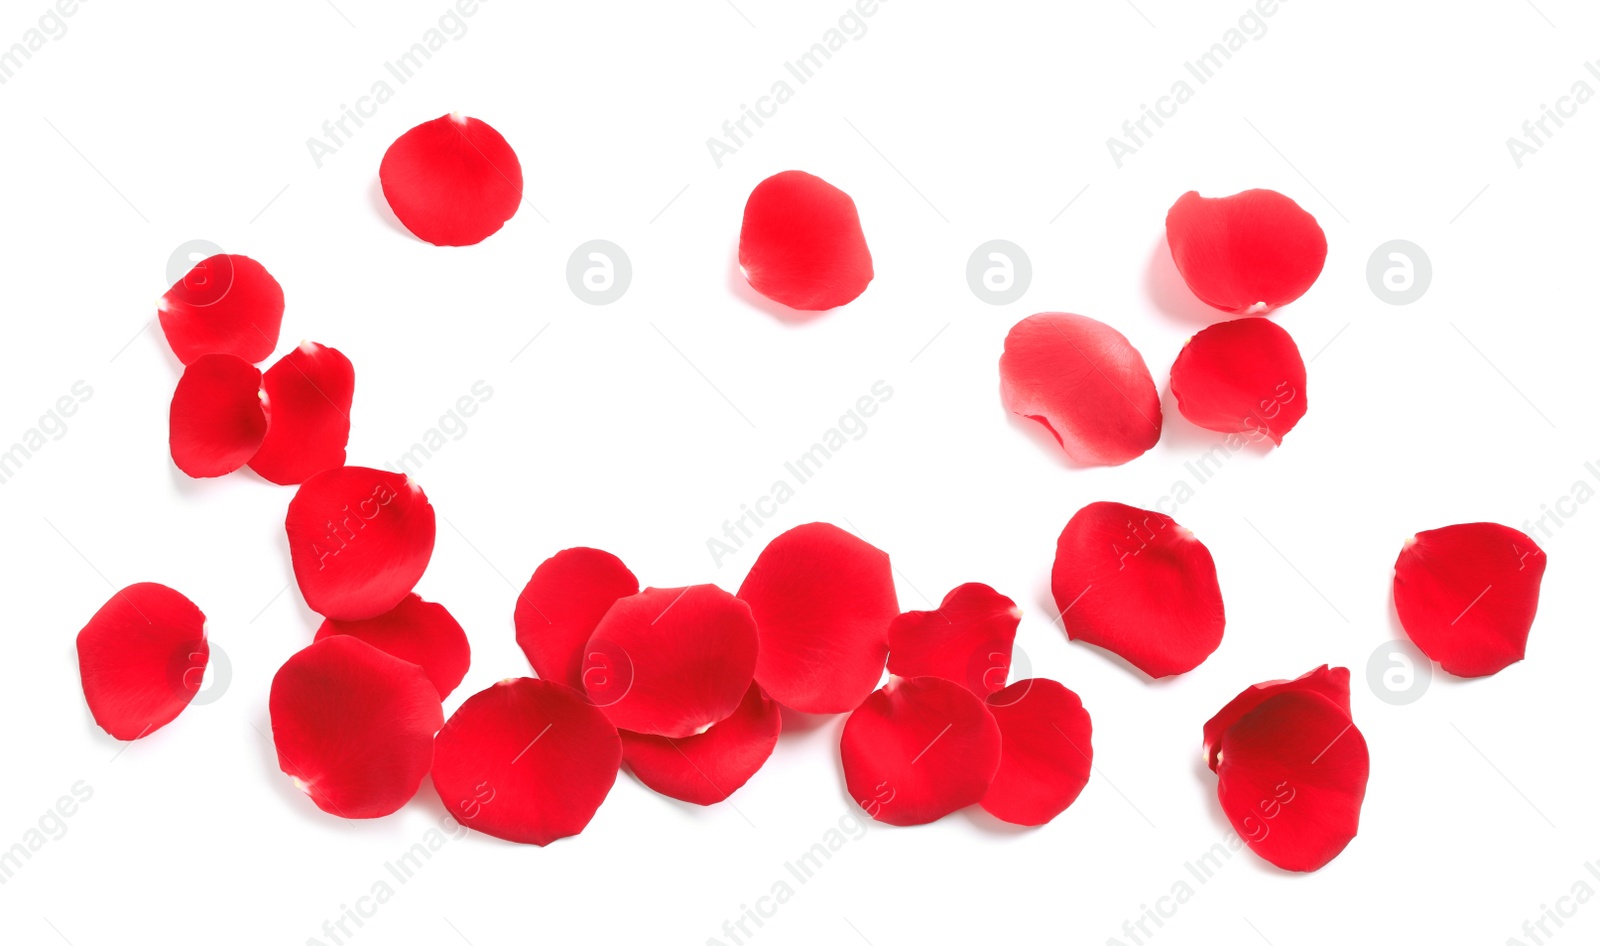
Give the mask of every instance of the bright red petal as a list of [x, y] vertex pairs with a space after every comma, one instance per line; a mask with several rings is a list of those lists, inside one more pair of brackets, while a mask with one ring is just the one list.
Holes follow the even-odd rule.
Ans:
[[162, 297], [159, 304], [159, 320], [168, 342], [179, 359], [186, 366], [204, 355], [216, 353], [231, 354], [255, 364], [270, 356], [277, 344], [285, 302], [281, 287], [262, 265], [246, 256], [218, 254], [200, 262]]
[[451, 815], [463, 825], [504, 840], [542, 845], [583, 831], [611, 789], [621, 764], [622, 746], [617, 731], [602, 712], [575, 691], [560, 684], [528, 678], [506, 680], [468, 698], [437, 735], [433, 782]]
[[1123, 335], [1104, 323], [1077, 314], [1041, 313], [1022, 320], [1009, 330], [1000, 364], [1002, 402], [1009, 411], [1044, 425], [1074, 462], [1090, 465], [1120, 465], [1144, 453], [1158, 441], [1162, 420], [1159, 396], [1144, 360]]
[[317, 641], [336, 635], [348, 635], [361, 640], [391, 655], [422, 667], [443, 700], [459, 685], [470, 666], [470, 646], [465, 631], [442, 605], [426, 602], [414, 594], [409, 594], [393, 609], [376, 617], [357, 621], [324, 620], [315, 637]]
[[446, 115], [410, 129], [387, 149], [379, 169], [381, 188], [396, 216], [412, 234], [431, 244], [455, 246], [476, 244], [498, 231], [515, 213], [522, 199], [523, 174], [516, 152], [494, 128], [477, 119]]
[[1409, 637], [1424, 653], [1452, 674], [1465, 677], [1490, 675], [1523, 658], [1535, 613], [1547, 557], [1536, 543], [1522, 532], [1499, 524], [1482, 522], [1449, 526], [1419, 533], [1406, 543], [1396, 563], [1393, 588], [1399, 619]]
[[517, 642], [539, 677], [583, 691], [584, 647], [603, 616], [618, 599], [639, 593], [638, 580], [615, 555], [596, 549], [578, 547], [560, 551], [538, 567], [519, 596], [514, 615]]
[[116, 739], [129, 740], [140, 738], [172, 721], [187, 706], [199, 688], [210, 657], [205, 634], [205, 616], [192, 602], [176, 591], [158, 583], [138, 583], [121, 590], [100, 608], [76, 637], [81, 681], [87, 704], [97, 724]]
[[1199, 665], [1221, 643], [1224, 627], [1224, 608], [1211, 554], [1195, 536], [1165, 515], [1117, 503], [1097, 502], [1084, 507], [1072, 517], [1060, 536], [1052, 576], [1052, 592], [1069, 637], [1111, 650], [1154, 678], [1183, 673]]
[[1199, 427], [1220, 432], [1266, 435], [1277, 445], [1305, 414], [1307, 405], [1305, 364], [1291, 335], [1275, 323], [1263, 318], [1245, 318], [1212, 325], [1193, 336], [1179, 354], [1171, 369], [1171, 387], [1182, 415]]
[[169, 447], [176, 467], [195, 478], [222, 476], [244, 466], [256, 453], [269, 431], [269, 408], [263, 396], [262, 373], [243, 359], [227, 354], [211, 354], [196, 359], [185, 370], [176, 387], [169, 410]]
[[1211, 306], [1234, 313], [1262, 312], [1295, 301], [1309, 289], [1322, 271], [1327, 251], [1326, 237], [1314, 217], [1289, 198], [1272, 190], [1252, 189], [1229, 197], [1208, 199], [1191, 190], [1178, 199], [1166, 217], [1167, 240], [1177, 269], [1196, 296]]
[[288, 509], [286, 528], [295, 578], [309, 608], [330, 619], [352, 621], [375, 617], [399, 605], [423, 574], [432, 553], [436, 527], [434, 511], [419, 486], [403, 475], [360, 467], [345, 467], [317, 473], [300, 486]]
[[1203, 730], [1206, 759], [1210, 768], [1215, 772], [1223, 734], [1236, 722], [1260, 704], [1281, 693], [1296, 690], [1312, 692], [1331, 700], [1344, 711], [1346, 715], [1350, 715], [1350, 674], [1347, 668], [1324, 665], [1292, 680], [1274, 680], [1253, 685], [1238, 695], [1204, 725]]
[[701, 734], [677, 740], [621, 731], [624, 759], [639, 781], [663, 795], [699, 805], [708, 805], [724, 801], [762, 767], [775, 748], [782, 724], [779, 704], [769, 699], [752, 683], [736, 712]]
[[306, 341], [272, 366], [264, 375], [264, 387], [271, 410], [271, 426], [249, 466], [266, 480], [282, 485], [297, 485], [319, 471], [344, 466], [354, 388], [354, 370], [348, 359], [335, 349]]
[[906, 826], [928, 823], [984, 799], [1001, 761], [1001, 731], [981, 699], [959, 684], [932, 677], [906, 679], [892, 678], [889, 684], [871, 694], [847, 719], [841, 739], [841, 755], [848, 792], [874, 819], [888, 824]]
[[1013, 824], [1033, 826], [1049, 822], [1073, 803], [1087, 783], [1092, 769], [1092, 722], [1078, 695], [1054, 680], [1024, 679], [987, 698], [987, 704], [1001, 732], [1001, 761], [994, 780], [982, 802], [983, 808], [999, 819]]
[[755, 678], [766, 693], [781, 704], [805, 713], [830, 714], [851, 711], [872, 691], [882, 676], [888, 651], [887, 627], [899, 611], [888, 554], [827, 523], [810, 523], [782, 533], [763, 550], [739, 589], [739, 596], [751, 606], [761, 637]]
[[849, 195], [819, 178], [801, 171], [784, 171], [759, 183], [747, 200], [740, 237], [739, 262], [747, 281], [760, 294], [795, 309], [813, 311], [832, 309], [852, 301], [865, 290], [875, 273], [855, 204]]
[[937, 610], [904, 612], [888, 625], [888, 672], [901, 677], [934, 676], [960, 683], [982, 698], [1005, 687], [1011, 664], [1013, 643], [1022, 612], [1013, 601], [983, 583], [966, 583], [948, 593]]
[[444, 722], [438, 692], [419, 666], [385, 653], [353, 636], [335, 635], [319, 641], [290, 657], [273, 677], [269, 699], [271, 723], [280, 766], [321, 810], [346, 818], [373, 818], [390, 814], [405, 804], [417, 791], [433, 760], [433, 736]]

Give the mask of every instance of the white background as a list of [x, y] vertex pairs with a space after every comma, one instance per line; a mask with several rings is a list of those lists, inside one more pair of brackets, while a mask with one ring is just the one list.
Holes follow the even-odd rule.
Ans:
[[[304, 943], [364, 894], [444, 813], [430, 785], [392, 818], [347, 824], [317, 811], [276, 768], [265, 701], [272, 674], [315, 630], [290, 578], [281, 520], [291, 493], [247, 474], [194, 483], [170, 464], [165, 417], [179, 366], [150, 322], [173, 248], [198, 237], [264, 261], [288, 295], [280, 355], [305, 337], [341, 348], [358, 371], [350, 462], [393, 462], [480, 379], [495, 394], [417, 475], [442, 517], [437, 550], [418, 592], [451, 608], [472, 635], [473, 668], [445, 710], [498, 679], [528, 673], [510, 624], [515, 594], [541, 559], [579, 543], [615, 551], [649, 584], [739, 583], [756, 545], [714, 568], [705, 543], [880, 379], [895, 396], [759, 536], [818, 519], [848, 525], [893, 555], [903, 607], [926, 608], [961, 581], [990, 582], [1026, 608], [1018, 642], [1035, 670], [1079, 691], [1094, 717], [1096, 773], [1076, 805], [1046, 828], [1017, 831], [965, 813], [916, 830], [878, 827], [845, 846], [750, 943], [1104, 942], [1185, 878], [1196, 892], [1149, 942], [1308, 945], [1372, 941], [1500, 944], [1569, 890], [1600, 851], [1593, 801], [1596, 507], [1579, 505], [1549, 541], [1544, 596], [1525, 662], [1471, 684], [1441, 678], [1412, 706], [1382, 703], [1365, 685], [1368, 655], [1398, 633], [1388, 592], [1393, 558], [1413, 531], [1483, 518], [1519, 526], [1569, 494], [1600, 451], [1595, 439], [1593, 260], [1600, 103], [1585, 106], [1519, 171], [1504, 141], [1581, 78], [1600, 15], [1579, 0], [1289, 3], [1120, 171], [1104, 145], [1246, 12], [1245, 0], [929, 3], [892, 0], [720, 170], [704, 145], [846, 11], [845, 0], [488, 4], [320, 170], [304, 143], [439, 19], [446, 0], [122, 4], [92, 0], [1, 89], [0, 272], [6, 303], [0, 443], [19, 437], [80, 378], [95, 394], [0, 491], [6, 623], [0, 671], [0, 846], [10, 846], [80, 779], [94, 796], [0, 891], [6, 942]], [[1278, 318], [1311, 360], [1309, 414], [1278, 451], [1237, 454], [1176, 513], [1215, 554], [1230, 620], [1222, 647], [1197, 671], [1155, 685], [1052, 625], [1047, 582], [1057, 532], [1089, 500], [1153, 503], [1218, 439], [1168, 410], [1162, 442], [1123, 468], [1079, 470], [999, 407], [996, 363], [1007, 327], [1036, 310], [1078, 311], [1115, 324], [1144, 354], [1160, 384], [1186, 336], [1218, 317], [1175, 289], [1162, 241], [1164, 211], [1186, 189], [1222, 196], [1252, 186], [1285, 191], [1319, 218], [1331, 245], [1322, 279]], [[836, 760], [840, 720], [790, 720], [773, 760], [730, 803], [702, 811], [655, 795], [624, 774], [585, 833], [540, 850], [473, 835], [449, 843], [347, 943], [707, 942], [850, 810]], [[1244, 853], [1203, 886], [1183, 869], [1228, 831], [1200, 756], [1200, 724], [1243, 686], [1328, 662], [1350, 666], [1373, 769], [1359, 838], [1321, 873], [1289, 876]], [[113, 589], [142, 579], [169, 583], [199, 603], [233, 672], [225, 694], [125, 750], [92, 723], [78, 687], [73, 635]], [[818, 173], [856, 198], [878, 275], [854, 304], [805, 324], [785, 324], [738, 287], [732, 262], [743, 201], [755, 182], [787, 167]], [[435, 249], [397, 230], [374, 184], [383, 149], [405, 129], [454, 109], [490, 121], [520, 152], [527, 199], [506, 229], [475, 248]], [[1020, 243], [1034, 261], [1032, 289], [1004, 309], [979, 302], [964, 282], [967, 255], [993, 237]], [[607, 308], [576, 300], [563, 275], [572, 248], [594, 237], [616, 241], [633, 258], [633, 288]], [[1366, 285], [1367, 255], [1395, 237], [1416, 241], [1433, 258], [1434, 286], [1413, 306], [1386, 306]], [[21, 39], [46, 2], [14, 0], [0, 12], [0, 45]], [[1587, 905], [1553, 941], [1594, 942], [1600, 906]]]

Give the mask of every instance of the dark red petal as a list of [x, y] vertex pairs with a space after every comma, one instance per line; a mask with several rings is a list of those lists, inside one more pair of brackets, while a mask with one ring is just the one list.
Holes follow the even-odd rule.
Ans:
[[447, 115], [417, 126], [400, 136], [386, 151], [378, 172], [383, 193], [399, 221], [415, 236], [431, 244], [455, 246], [476, 244], [499, 230], [516, 213], [522, 199], [523, 175], [516, 153], [495, 129], [478, 119]]
[[1196, 296], [1213, 307], [1236, 313], [1261, 312], [1295, 301], [1309, 289], [1322, 271], [1327, 251], [1326, 237], [1314, 217], [1285, 195], [1269, 190], [1254, 188], [1229, 197], [1208, 199], [1191, 190], [1178, 199], [1166, 217], [1167, 240], [1177, 269]]
[[1097, 502], [1084, 507], [1072, 517], [1060, 536], [1052, 576], [1052, 592], [1069, 637], [1111, 650], [1154, 678], [1183, 673], [1199, 665], [1221, 642], [1225, 623], [1223, 603], [1212, 556], [1194, 535], [1166, 515], [1113, 502]]
[[267, 480], [282, 485], [295, 485], [323, 470], [345, 465], [354, 387], [354, 370], [348, 359], [337, 350], [311, 342], [304, 342], [266, 371], [263, 382], [273, 421], [259, 450], [248, 465]]
[[517, 642], [539, 677], [583, 691], [584, 647], [603, 616], [618, 599], [639, 593], [638, 580], [614, 554], [595, 549], [578, 547], [561, 551], [538, 566], [517, 600], [514, 619]]
[[278, 283], [262, 265], [247, 256], [218, 254], [201, 261], [163, 296], [159, 303], [159, 321], [170, 346], [181, 362], [188, 366], [203, 355], [216, 353], [231, 354], [255, 364], [270, 356], [277, 344], [284, 307], [284, 295]]
[[724, 801], [766, 763], [777, 743], [782, 724], [779, 705], [765, 696], [757, 685], [752, 684], [735, 712], [703, 733], [678, 740], [621, 731], [624, 759], [640, 782], [663, 795], [700, 805], [708, 805]]
[[438, 733], [432, 781], [451, 815], [463, 825], [504, 840], [541, 845], [582, 832], [610, 791], [619, 770], [623, 747], [617, 731], [604, 714], [576, 691], [557, 683], [522, 677], [501, 682], [468, 698]]
[[158, 583], [138, 583], [119, 591], [96, 612], [76, 637], [82, 687], [91, 713], [97, 724], [116, 739], [137, 739], [169, 723], [187, 706], [199, 688], [210, 657], [203, 613], [181, 593]]
[[1012, 600], [983, 583], [966, 583], [948, 593], [937, 610], [904, 612], [892, 620], [888, 630], [889, 653], [888, 672], [901, 677], [934, 676], [960, 683], [982, 698], [1005, 687], [1011, 664], [1014, 639], [1022, 612]]
[[391, 655], [421, 667], [443, 700], [459, 685], [470, 666], [470, 644], [462, 627], [442, 605], [426, 602], [414, 594], [409, 594], [393, 609], [376, 617], [357, 621], [325, 620], [316, 633], [316, 642], [335, 635], [348, 635], [359, 639]]
[[1307, 406], [1305, 363], [1290, 333], [1265, 318], [1245, 318], [1212, 325], [1193, 336], [1179, 354], [1171, 369], [1171, 387], [1182, 415], [1199, 427], [1220, 432], [1266, 435], [1277, 445], [1305, 414]]
[[739, 597], [750, 604], [761, 636], [756, 679], [766, 693], [781, 704], [805, 713], [832, 714], [852, 710], [872, 691], [882, 676], [888, 651], [887, 627], [899, 611], [888, 554], [828, 523], [813, 523], [796, 527], [775, 538], [761, 553], [740, 588]]
[[290, 657], [273, 677], [268, 705], [280, 767], [321, 810], [346, 818], [379, 818], [398, 810], [416, 793], [433, 760], [433, 736], [444, 722], [438, 692], [419, 666], [385, 653], [353, 636], [335, 635], [319, 641]]
[[300, 486], [289, 505], [286, 526], [294, 574], [308, 607], [327, 618], [352, 621], [375, 617], [395, 607], [409, 594], [424, 571], [431, 556], [435, 537], [435, 514], [420, 487], [404, 475], [360, 467], [345, 467], [317, 473]]
[[243, 359], [227, 354], [211, 354], [196, 359], [185, 370], [176, 387], [169, 410], [169, 448], [176, 467], [193, 478], [222, 476], [244, 466], [259, 449], [269, 430], [269, 407], [264, 399], [261, 372]]
[[748, 604], [709, 584], [670, 589], [651, 588], [615, 602], [599, 623], [585, 648], [582, 677], [588, 695], [620, 729], [672, 738], [690, 737], [727, 718], [738, 708], [753, 679], [757, 660], [758, 632]]
[[1308, 690], [1286, 689], [1250, 711], [1223, 733], [1218, 769], [1218, 794], [1223, 810], [1240, 837], [1260, 856], [1284, 870], [1309, 871], [1319, 869], [1339, 854], [1356, 835], [1369, 772], [1367, 743], [1344, 709], [1331, 700]]
[[886, 686], [872, 693], [847, 719], [841, 739], [841, 755], [848, 792], [876, 821], [902, 826], [924, 824], [981, 801], [989, 789], [1001, 760], [1001, 734], [997, 723], [982, 701], [961, 685], [931, 676], [910, 679], [892, 678]]
[[867, 287], [875, 273], [855, 204], [849, 195], [821, 179], [801, 171], [784, 171], [759, 183], [747, 200], [740, 237], [739, 262], [747, 281], [759, 294], [795, 309], [813, 311], [832, 309], [856, 299]]
[[1104, 323], [1077, 314], [1041, 313], [1022, 320], [1009, 330], [1000, 364], [1002, 402], [1009, 411], [1044, 425], [1074, 462], [1090, 465], [1119, 465], [1141, 455], [1158, 441], [1162, 420], [1159, 396], [1144, 360], [1123, 335]]
[[1344, 667], [1332, 668], [1324, 665], [1292, 680], [1276, 680], [1255, 684], [1243, 691], [1205, 724], [1203, 728], [1205, 754], [1209, 767], [1215, 772], [1223, 734], [1238, 720], [1265, 701], [1283, 692], [1299, 690], [1315, 693], [1332, 701], [1350, 715], [1350, 672]]
[[1049, 822], [1074, 802], [1090, 778], [1092, 763], [1092, 723], [1077, 694], [1053, 680], [1039, 678], [1020, 681], [988, 697], [987, 704], [1001, 733], [1001, 763], [981, 806], [1000, 820], [1019, 825], [1035, 826]]
[[1454, 675], [1469, 677], [1493, 674], [1524, 657], [1528, 635], [1535, 616], [1546, 557], [1538, 545], [1522, 532], [1496, 523], [1476, 522], [1422, 532], [1407, 541], [1395, 565], [1394, 596], [1399, 619], [1410, 639], [1430, 658]]

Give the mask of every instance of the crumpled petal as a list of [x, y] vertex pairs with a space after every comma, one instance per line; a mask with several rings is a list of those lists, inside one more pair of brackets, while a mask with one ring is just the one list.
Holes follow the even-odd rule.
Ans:
[[965, 583], [949, 592], [936, 610], [904, 612], [893, 619], [888, 628], [889, 653], [888, 672], [901, 677], [934, 676], [960, 683], [982, 698], [1005, 687], [1010, 670], [1014, 640], [1022, 612], [1011, 599], [982, 583]]
[[764, 296], [798, 310], [819, 311], [842, 306], [858, 297], [874, 277], [873, 264], [854, 201], [845, 192], [808, 173], [794, 170], [778, 173], [756, 185], [746, 203], [739, 245], [740, 267], [750, 285]]
[[199, 357], [186, 368], [174, 392], [169, 411], [169, 448], [175, 465], [187, 475], [197, 478], [223, 476], [245, 465], [257, 452], [269, 431], [269, 407], [263, 392], [261, 371], [242, 359], [230, 354], [212, 354]]
[[1193, 190], [1181, 196], [1166, 215], [1167, 240], [1176, 267], [1195, 296], [1215, 308], [1240, 314], [1266, 311], [1295, 301], [1311, 287], [1321, 273], [1327, 253], [1326, 236], [1314, 217], [1289, 198], [1272, 190], [1252, 189], [1224, 198], [1204, 198]]
[[988, 697], [986, 704], [995, 719], [1001, 734], [1001, 761], [992, 783], [982, 801], [982, 807], [996, 817], [1012, 824], [1035, 826], [1050, 822], [1076, 800], [1090, 777], [1092, 766], [1092, 723], [1077, 694], [1052, 679], [1023, 679]]
[[1305, 363], [1290, 333], [1267, 319], [1251, 317], [1215, 324], [1194, 335], [1180, 352], [1171, 369], [1171, 388], [1183, 416], [1199, 427], [1220, 432], [1265, 435], [1278, 445], [1305, 414], [1307, 406]]
[[420, 666], [438, 691], [441, 700], [446, 697], [460, 684], [470, 666], [470, 645], [464, 629], [442, 605], [424, 601], [414, 593], [408, 595], [393, 609], [376, 617], [355, 621], [324, 620], [314, 639], [318, 641], [334, 635], [348, 635], [359, 639], [386, 653]]
[[277, 346], [285, 300], [280, 285], [260, 263], [243, 255], [218, 254], [201, 261], [163, 296], [158, 305], [160, 324], [171, 348], [183, 364], [188, 365], [206, 354], [231, 354], [253, 364], [266, 359]]
[[583, 691], [584, 647], [601, 619], [617, 600], [639, 593], [639, 581], [614, 554], [595, 549], [579, 547], [563, 550], [539, 565], [518, 598], [514, 617], [516, 640], [539, 677]]
[[1350, 674], [1347, 668], [1323, 665], [1293, 680], [1276, 680], [1255, 684], [1243, 691], [1203, 726], [1206, 759], [1210, 769], [1216, 771], [1223, 733], [1247, 713], [1274, 696], [1292, 690], [1302, 690], [1315, 693], [1332, 701], [1344, 711], [1346, 715], [1350, 715]]
[[434, 512], [420, 486], [404, 475], [361, 467], [343, 467], [317, 473], [301, 485], [289, 505], [286, 526], [294, 574], [308, 607], [327, 618], [350, 621], [375, 617], [394, 608], [410, 593], [426, 568], [433, 549], [436, 525]]
[[82, 687], [90, 711], [97, 724], [113, 737], [124, 741], [140, 738], [171, 722], [188, 705], [200, 687], [209, 659], [204, 614], [184, 595], [159, 583], [136, 583], [114, 594], [78, 633], [76, 643]]
[[378, 171], [383, 194], [399, 220], [414, 236], [434, 245], [462, 246], [479, 243], [499, 230], [514, 214], [522, 201], [523, 173], [515, 151], [493, 127], [475, 118], [447, 115], [418, 125], [399, 137], [386, 151]]
[[754, 775], [772, 754], [782, 727], [780, 707], [752, 683], [735, 713], [700, 734], [678, 739], [621, 731], [624, 761], [643, 784], [664, 795], [701, 806], [724, 801]]
[[352, 365], [340, 351], [312, 342], [304, 342], [277, 362], [263, 375], [263, 386], [271, 411], [271, 425], [249, 465], [256, 473], [278, 485], [297, 485], [319, 471], [345, 465], [355, 378]]

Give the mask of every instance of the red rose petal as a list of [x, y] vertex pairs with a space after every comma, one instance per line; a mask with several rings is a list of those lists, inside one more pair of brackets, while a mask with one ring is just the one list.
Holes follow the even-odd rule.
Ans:
[[505, 680], [468, 698], [437, 734], [433, 781], [449, 812], [462, 824], [503, 840], [541, 845], [581, 832], [607, 796], [619, 771], [623, 748], [616, 729], [601, 711], [575, 691], [560, 684], [528, 678]]
[[361, 640], [386, 653], [422, 667], [443, 700], [459, 685], [470, 666], [470, 645], [464, 629], [442, 605], [426, 602], [414, 594], [409, 594], [393, 609], [376, 617], [357, 621], [325, 620], [316, 633], [315, 641], [338, 635], [348, 635]]
[[1171, 369], [1171, 387], [1182, 415], [1201, 428], [1228, 433], [1266, 434], [1277, 445], [1305, 414], [1307, 406], [1305, 364], [1291, 335], [1275, 323], [1263, 318], [1245, 318], [1212, 325], [1193, 336], [1179, 354]]
[[725, 800], [761, 768], [775, 748], [782, 724], [779, 705], [765, 696], [753, 683], [735, 713], [700, 734], [678, 740], [621, 731], [624, 759], [639, 781], [660, 794], [698, 805], [711, 805]]
[[1123, 335], [1104, 323], [1077, 314], [1039, 313], [1017, 323], [1008, 334], [1000, 364], [1002, 402], [1009, 411], [1044, 425], [1074, 462], [1091, 465], [1119, 465], [1144, 453], [1159, 440], [1162, 420], [1159, 396], [1144, 360]]
[[398, 810], [416, 793], [433, 760], [433, 736], [444, 722], [438, 692], [419, 666], [385, 653], [353, 636], [335, 635], [319, 641], [290, 657], [274, 676], [268, 701], [279, 765], [321, 810], [346, 818], [379, 818]]
[[1222, 738], [1218, 775], [1218, 797], [1225, 814], [1241, 838], [1261, 857], [1286, 871], [1316, 871], [1337, 856], [1356, 835], [1369, 772], [1367, 743], [1344, 709], [1318, 693], [1290, 688], [1266, 700], [1227, 729]]
[[162, 297], [159, 303], [159, 321], [171, 348], [185, 366], [210, 353], [230, 354], [256, 364], [271, 355], [277, 344], [284, 307], [284, 295], [278, 283], [261, 264], [246, 256], [217, 254], [200, 262]]
[[1203, 726], [1206, 760], [1211, 770], [1216, 771], [1222, 737], [1226, 730], [1246, 714], [1267, 700], [1284, 692], [1299, 690], [1315, 693], [1332, 701], [1348, 715], [1350, 714], [1350, 672], [1344, 667], [1333, 668], [1323, 665], [1293, 680], [1274, 680], [1253, 685], [1238, 695]]
[[1393, 590], [1400, 622], [1411, 639], [1427, 656], [1452, 674], [1465, 677], [1491, 675], [1524, 657], [1528, 635], [1535, 616], [1546, 557], [1538, 545], [1525, 533], [1496, 523], [1478, 522], [1425, 531], [1408, 540], [1396, 563]]
[[85, 699], [96, 723], [117, 740], [138, 739], [172, 721], [190, 702], [200, 686], [209, 657], [204, 614], [181, 593], [158, 583], [137, 583], [118, 592], [97, 611], [77, 635], [78, 660]]
[[335, 349], [305, 341], [266, 371], [263, 381], [273, 420], [258, 451], [249, 462], [250, 467], [265, 479], [280, 485], [295, 485], [323, 470], [340, 467], [345, 463], [354, 387], [354, 370], [348, 359]]
[[752, 609], [761, 637], [755, 679], [769, 696], [792, 709], [817, 715], [851, 711], [871, 692], [883, 675], [888, 648], [887, 628], [899, 611], [888, 554], [826, 522], [795, 527], [778, 536], [764, 549], [746, 577], [738, 594]]
[[585, 648], [583, 678], [587, 694], [620, 729], [677, 739], [692, 736], [727, 718], [738, 708], [753, 679], [757, 658], [758, 635], [749, 605], [712, 584], [645, 591], [616, 601], [599, 623]]
[[1092, 722], [1078, 695], [1052, 679], [1022, 680], [988, 697], [987, 704], [1001, 733], [1001, 762], [981, 806], [997, 818], [1013, 824], [1032, 826], [1048, 823], [1076, 800], [1090, 777], [1092, 765]]
[[821, 179], [801, 171], [785, 171], [765, 179], [752, 191], [745, 208], [739, 247], [740, 267], [750, 285], [766, 297], [798, 310], [817, 311], [831, 309], [855, 300], [867, 287], [875, 273], [855, 204], [849, 195]]
[[242, 359], [230, 354], [212, 354], [199, 357], [186, 368], [174, 392], [169, 411], [169, 448], [176, 467], [194, 478], [222, 476], [244, 466], [258, 450], [269, 431], [269, 406], [264, 398], [261, 371]]
[[319, 472], [302, 484], [289, 504], [286, 527], [295, 577], [308, 607], [329, 619], [354, 621], [375, 617], [399, 605], [421, 577], [432, 554], [436, 527], [434, 511], [420, 487], [404, 475], [360, 467], [345, 467]]
[[399, 137], [387, 150], [378, 171], [384, 196], [400, 222], [418, 238], [436, 245], [462, 246], [476, 244], [498, 231], [514, 214], [522, 201], [523, 175], [516, 153], [495, 129], [478, 119], [447, 115], [416, 126]]
[[892, 620], [888, 629], [888, 672], [901, 677], [934, 676], [960, 683], [982, 698], [1003, 688], [1009, 674], [1014, 640], [1021, 613], [1013, 601], [983, 583], [966, 583], [948, 593], [937, 610], [904, 612]]
[[584, 647], [603, 616], [618, 599], [639, 593], [638, 580], [614, 554], [595, 549], [578, 547], [560, 551], [538, 567], [519, 596], [514, 615], [517, 642], [541, 679], [564, 684], [582, 692]]
[[1052, 576], [1052, 592], [1068, 636], [1113, 651], [1153, 678], [1182, 673], [1199, 665], [1221, 643], [1224, 627], [1224, 608], [1211, 554], [1194, 535], [1161, 513], [1110, 502], [1097, 502], [1084, 507], [1072, 517], [1060, 536]]
[[981, 699], [959, 684], [933, 677], [896, 679], [873, 693], [847, 718], [841, 740], [841, 755], [848, 792], [875, 820], [902, 826], [925, 824], [984, 799], [1001, 761], [1001, 730]]
[[1195, 296], [1213, 307], [1236, 313], [1262, 312], [1295, 301], [1309, 289], [1321, 273], [1327, 253], [1326, 237], [1314, 217], [1285, 195], [1269, 190], [1253, 189], [1229, 197], [1208, 199], [1191, 190], [1178, 199], [1166, 217], [1167, 240], [1176, 267]]

